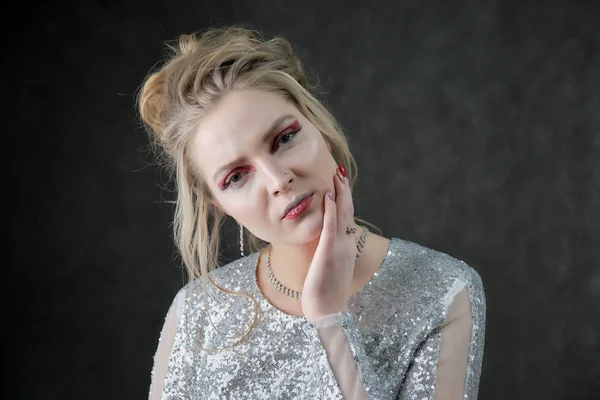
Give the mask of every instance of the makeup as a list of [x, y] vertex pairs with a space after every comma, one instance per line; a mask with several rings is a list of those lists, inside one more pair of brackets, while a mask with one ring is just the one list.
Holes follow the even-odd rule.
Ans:
[[307, 210], [310, 206], [311, 205], [314, 194], [315, 193], [313, 193], [302, 200], [299, 204], [294, 207], [290, 209], [283, 219], [291, 220], [296, 218], [303, 214], [303, 212]]
[[[240, 182], [245, 176], [245, 174], [257, 171], [254, 167], [249, 166], [247, 167], [238, 167], [228, 175], [220, 182], [218, 184], [219, 189], [224, 190], [228, 187], [233, 184], [234, 185]], [[240, 174], [240, 179], [234, 181], [236, 174]]]

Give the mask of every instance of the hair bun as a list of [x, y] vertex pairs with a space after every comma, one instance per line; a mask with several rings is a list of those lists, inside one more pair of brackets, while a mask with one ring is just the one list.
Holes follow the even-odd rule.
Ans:
[[195, 52], [199, 47], [198, 38], [193, 34], [182, 34], [179, 38], [179, 52], [184, 55], [189, 55]]
[[151, 75], [146, 81], [143, 87], [140, 102], [140, 112], [142, 120], [155, 132], [160, 135], [162, 133], [164, 126], [164, 97], [165, 71], [162, 70]]

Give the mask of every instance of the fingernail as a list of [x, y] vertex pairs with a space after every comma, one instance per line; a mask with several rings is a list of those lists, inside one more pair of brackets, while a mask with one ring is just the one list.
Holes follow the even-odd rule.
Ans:
[[343, 184], [344, 182], [344, 178], [340, 170], [338, 169], [336, 172], [336, 174], [339, 179]]
[[344, 166], [342, 165], [344, 164], [339, 164], [338, 169], [346, 179], [348, 177], [347, 172]]
[[328, 197], [333, 201], [334, 199], [333, 193], [332, 191], [328, 189], [327, 192]]

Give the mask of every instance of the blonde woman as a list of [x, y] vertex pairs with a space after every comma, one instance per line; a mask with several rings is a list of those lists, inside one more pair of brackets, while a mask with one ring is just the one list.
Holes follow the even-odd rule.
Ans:
[[[247, 28], [230, 27], [181, 36], [170, 57], [146, 78], [139, 94], [139, 112], [176, 185], [177, 195], [174, 223], [176, 243], [189, 274], [189, 283], [177, 294], [167, 315], [154, 360], [149, 398], [157, 399], [476, 399], [484, 349], [485, 299], [481, 278], [475, 270], [453, 257], [406, 240], [381, 236], [354, 215], [352, 188], [357, 169], [345, 137], [336, 120], [318, 100], [290, 43], [281, 37], [267, 38]], [[219, 267], [219, 230], [225, 217], [233, 218], [240, 228], [240, 259]]]

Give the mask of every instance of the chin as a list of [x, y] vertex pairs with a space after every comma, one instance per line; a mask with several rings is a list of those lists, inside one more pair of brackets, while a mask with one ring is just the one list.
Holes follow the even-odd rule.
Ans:
[[286, 221], [286, 224], [292, 223], [277, 234], [275, 239], [271, 240], [260, 238], [269, 243], [285, 243], [289, 245], [301, 245], [309, 243], [319, 239], [323, 228], [323, 219], [324, 215], [322, 210], [313, 210], [295, 221]]
[[323, 227], [323, 213], [315, 209], [311, 214], [306, 216], [299, 225], [300, 231], [300, 236], [298, 239], [305, 243], [311, 242], [319, 238]]

